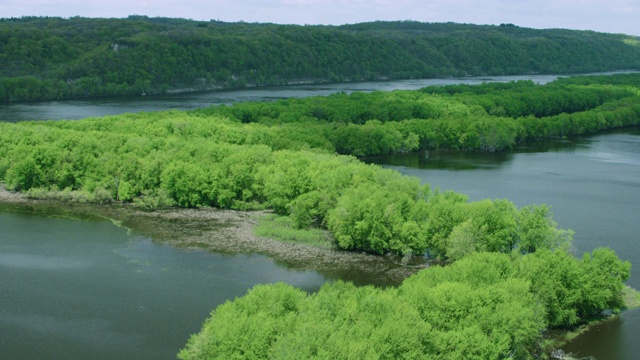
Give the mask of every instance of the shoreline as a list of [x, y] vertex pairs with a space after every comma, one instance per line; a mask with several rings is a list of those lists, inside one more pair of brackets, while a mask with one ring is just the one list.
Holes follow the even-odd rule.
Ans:
[[[0, 183], [0, 211], [16, 211], [56, 217], [61, 216], [82, 219], [104, 219], [138, 234], [148, 237], [155, 243], [169, 245], [189, 251], [209, 251], [227, 254], [261, 254], [286, 267], [301, 271], [314, 270], [326, 277], [330, 281], [339, 280], [347, 274], [353, 274], [345, 281], [351, 281], [358, 285], [371, 284], [371, 279], [375, 279], [373, 286], [398, 286], [405, 278], [422, 269], [428, 267], [428, 263], [421, 258], [407, 259], [400, 256], [386, 255], [379, 255], [284, 242], [255, 235], [253, 230], [260, 218], [270, 213], [266, 211], [243, 211], [214, 209], [209, 207], [197, 208], [169, 208], [154, 210], [146, 210], [123, 203], [102, 204], [78, 202], [68, 202], [56, 199], [31, 199], [27, 195], [6, 190], [4, 185]], [[368, 282], [362, 278], [369, 278]]]
[[[64, 201], [57, 199], [31, 199], [26, 194], [7, 191], [4, 184], [0, 184], [0, 211], [14, 211], [45, 216], [72, 218], [91, 221], [107, 220], [118, 226], [151, 239], [154, 243], [167, 245], [187, 251], [210, 251], [229, 255], [242, 254], [260, 254], [287, 268], [299, 271], [317, 271], [329, 281], [343, 280], [350, 281], [359, 286], [370, 285], [381, 287], [395, 287], [412, 274], [429, 266], [423, 261], [409, 261], [399, 256], [385, 256], [318, 247], [312, 245], [288, 243], [255, 235], [253, 230], [260, 218], [272, 213], [265, 211], [242, 211], [207, 208], [169, 208], [154, 210], [146, 210], [123, 203], [102, 204]], [[617, 318], [621, 314], [612, 314], [599, 319], [595, 319], [570, 329], [551, 331], [546, 338], [551, 348], [566, 356], [572, 356], [561, 351], [562, 347], [594, 326]], [[625, 300], [628, 306], [623, 312], [640, 307], [640, 293], [626, 285]], [[353, 278], [344, 280], [345, 273], [353, 273]], [[373, 285], [371, 279], [377, 279]]]

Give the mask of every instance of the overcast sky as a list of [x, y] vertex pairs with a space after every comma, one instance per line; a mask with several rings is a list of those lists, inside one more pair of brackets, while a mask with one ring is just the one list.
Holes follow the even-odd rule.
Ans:
[[29, 0], [0, 0], [0, 17], [41, 16], [57, 16], [110, 17], [121, 18], [133, 14], [140, 15], [184, 18], [198, 20], [209, 20], [259, 22], [267, 22], [285, 24], [329, 24], [336, 25], [381, 20], [414, 20], [424, 22], [449, 22], [483, 24], [513, 23], [518, 26], [536, 28], [562, 28], [634, 35], [640, 36], [640, 0], [423, 0], [224, 0]]

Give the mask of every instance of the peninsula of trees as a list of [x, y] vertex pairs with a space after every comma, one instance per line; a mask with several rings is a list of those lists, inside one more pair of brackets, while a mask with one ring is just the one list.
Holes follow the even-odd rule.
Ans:
[[186, 111], [129, 114], [75, 121], [0, 123], [0, 177], [9, 189], [34, 194], [56, 190], [98, 202], [119, 201], [134, 202], [146, 207], [177, 205], [183, 207], [207, 206], [236, 209], [271, 209], [283, 216], [289, 216], [297, 228], [320, 227], [331, 231], [339, 248], [381, 253], [429, 254], [445, 259], [458, 259], [473, 251], [532, 252], [539, 248], [564, 247], [568, 234], [557, 230], [546, 206], [535, 206], [518, 209], [506, 199], [471, 203], [461, 194], [437, 191], [415, 179], [359, 161], [353, 156], [376, 155], [435, 148], [466, 149], [491, 151], [505, 149], [524, 142], [582, 134], [613, 128], [640, 124], [640, 74], [619, 75], [566, 78], [542, 86], [527, 82], [496, 83], [473, 86], [428, 87], [420, 90], [345, 94], [273, 102], [245, 103]]
[[231, 23], [137, 16], [122, 19], [25, 17], [0, 19], [0, 101], [38, 100], [93, 96], [139, 95], [172, 91], [184, 91], [276, 85], [306, 82], [328, 82], [482, 75], [505, 75], [543, 73], [566, 74], [640, 68], [640, 39], [633, 36], [557, 29], [535, 30], [512, 25], [488, 26], [449, 23], [377, 22], [338, 26], [305, 26], [250, 23]]

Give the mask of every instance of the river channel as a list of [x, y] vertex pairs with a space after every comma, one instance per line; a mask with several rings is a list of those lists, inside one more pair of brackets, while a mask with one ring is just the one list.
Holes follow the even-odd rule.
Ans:
[[[627, 284], [640, 289], [640, 128], [629, 128], [583, 138], [542, 143], [520, 147], [510, 152], [494, 153], [479, 153], [440, 151], [432, 151], [367, 160], [415, 177], [435, 187], [467, 194], [470, 200], [507, 198], [518, 206], [533, 204], [546, 204], [551, 206], [555, 220], [561, 228], [574, 230], [574, 250], [576, 257], [602, 246], [611, 247], [621, 258], [632, 263], [631, 277]], [[640, 308], [623, 313], [618, 319], [598, 325], [565, 346], [564, 350], [582, 357], [593, 356], [597, 359], [638, 359], [637, 341], [640, 337]]]
[[[0, 358], [21, 359], [43, 358], [96, 359], [171, 359], [198, 328], [214, 307], [243, 293], [255, 284], [283, 281], [310, 291], [316, 290], [326, 281], [340, 278], [312, 270], [290, 268], [261, 255], [239, 254], [235, 255], [183, 250], [160, 244], [147, 237], [100, 219], [76, 219], [0, 207]], [[436, 151], [367, 160], [421, 179], [444, 190], [450, 189], [467, 194], [471, 200], [506, 198], [519, 205], [549, 203], [560, 227], [573, 229], [576, 256], [600, 246], [607, 246], [633, 265], [629, 285], [640, 289], [640, 220], [640, 129], [633, 128], [586, 137], [520, 147], [513, 151], [489, 154]], [[290, 86], [278, 88], [154, 96], [134, 99], [89, 99], [0, 105], [0, 120], [13, 122], [36, 119], [76, 119], [130, 112], [196, 108], [242, 101], [264, 101], [344, 92], [407, 89], [416, 89], [424, 86], [529, 79], [541, 83], [552, 81], [557, 76], [529, 76], [427, 80]], [[640, 329], [640, 310], [634, 310], [593, 328], [565, 346], [565, 350], [581, 356], [594, 356], [598, 359], [635, 359]]]
[[469, 84], [480, 84], [484, 82], [503, 82], [523, 80], [532, 80], [538, 83], [542, 84], [558, 79], [557, 75], [539, 75], [535, 76], [498, 76], [411, 80], [318, 84], [302, 85], [205, 92], [156, 95], [141, 97], [134, 97], [98, 98], [6, 104], [0, 104], [0, 121], [15, 122], [27, 120], [77, 119], [146, 111], [156, 111], [173, 109], [182, 110], [187, 110], [223, 104], [228, 105], [238, 102], [253, 101], [272, 101], [289, 98], [297, 98], [315, 96], [325, 96], [338, 92], [344, 92], [349, 93], [357, 91], [361, 92], [403, 90], [413, 90], [434, 85]]

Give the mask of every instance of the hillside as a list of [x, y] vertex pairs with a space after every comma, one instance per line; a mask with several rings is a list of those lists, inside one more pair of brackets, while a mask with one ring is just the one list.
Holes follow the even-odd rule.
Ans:
[[508, 24], [496, 26], [447, 23], [377, 22], [338, 26], [309, 26], [244, 23], [206, 22], [180, 19], [131, 16], [125, 19], [24, 17], [0, 20], [0, 101], [36, 100], [91, 96], [137, 95], [153, 93], [277, 85], [304, 82], [329, 82], [481, 75], [496, 75], [542, 73], [564, 74], [640, 68], [640, 38], [626, 35], [555, 29], [535, 30]]

